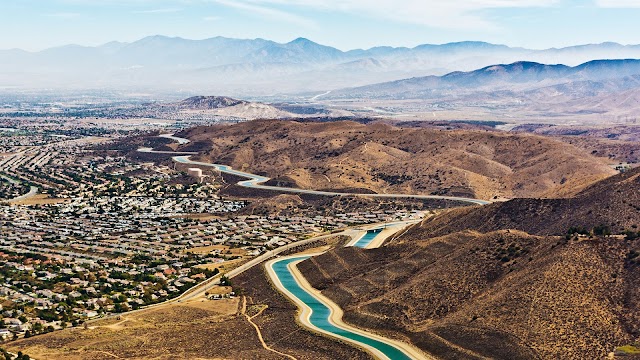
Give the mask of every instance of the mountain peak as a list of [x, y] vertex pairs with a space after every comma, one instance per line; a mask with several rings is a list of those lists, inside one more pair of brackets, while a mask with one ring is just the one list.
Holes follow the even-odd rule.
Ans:
[[288, 44], [318, 44], [306, 38], [302, 37], [299, 37], [289, 42]]
[[181, 101], [177, 104], [181, 107], [184, 108], [199, 110], [204, 110], [215, 109], [233, 106], [246, 103], [245, 101], [231, 98], [223, 96], [194, 96], [187, 99]]

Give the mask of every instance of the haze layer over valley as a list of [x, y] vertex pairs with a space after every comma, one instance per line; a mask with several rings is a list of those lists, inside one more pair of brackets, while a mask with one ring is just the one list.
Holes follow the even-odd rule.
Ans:
[[69, 45], [36, 52], [28, 52], [17, 49], [0, 51], [0, 81], [5, 89], [55, 88], [60, 89], [112, 89], [158, 93], [181, 91], [239, 96], [259, 96], [308, 92], [319, 92], [419, 76], [442, 75], [455, 71], [470, 71], [486, 66], [524, 61], [575, 66], [590, 60], [640, 58], [640, 46], [625, 46], [614, 43], [606, 43], [545, 50], [534, 50], [470, 41], [439, 45], [425, 44], [412, 48], [381, 46], [368, 49], [343, 51], [302, 38], [284, 44], [262, 39], [253, 40], [218, 37], [201, 40], [192, 40], [175, 37], [151, 36], [131, 43], [112, 42], [96, 47]]

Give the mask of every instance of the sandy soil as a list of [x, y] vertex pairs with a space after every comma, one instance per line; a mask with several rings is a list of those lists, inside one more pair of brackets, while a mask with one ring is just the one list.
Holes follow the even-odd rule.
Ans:
[[45, 194], [38, 194], [32, 197], [12, 203], [12, 204], [17, 205], [42, 205], [55, 204], [67, 202], [71, 201], [70, 199], [54, 198], [50, 198]]

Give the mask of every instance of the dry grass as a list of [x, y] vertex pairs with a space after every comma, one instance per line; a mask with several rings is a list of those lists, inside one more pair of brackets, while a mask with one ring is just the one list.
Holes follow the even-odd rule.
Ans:
[[72, 201], [69, 199], [55, 198], [51, 198], [44, 194], [38, 194], [25, 200], [14, 202], [13, 205], [43, 205], [56, 204], [68, 202]]
[[82, 360], [89, 359], [228, 359], [246, 358], [277, 359], [278, 357], [263, 349], [252, 326], [238, 312], [238, 299], [212, 301], [200, 300], [179, 304], [175, 304], [123, 316], [121, 319], [113, 319], [95, 323], [87, 330], [76, 328], [34, 337], [6, 344], [6, 347], [14, 351], [22, 351], [38, 359]]
[[426, 194], [437, 193], [485, 198], [502, 197], [559, 196], [572, 195], [592, 182], [616, 173], [604, 160], [564, 142], [540, 136], [483, 131], [458, 130], [452, 131], [412, 128], [397, 128], [383, 124], [364, 125], [352, 122], [300, 123], [285, 121], [256, 121], [229, 126], [196, 127], [181, 134], [196, 142], [216, 143], [204, 160], [226, 164], [260, 174], [265, 173], [277, 182], [292, 183], [302, 188], [325, 189], [349, 189], [382, 193], [407, 193]]
[[220, 263], [216, 263], [196, 265], [195, 267], [205, 269], [212, 270], [217, 269], [224, 273], [232, 270], [243, 264], [248, 259], [237, 259], [235, 260], [227, 261]]
[[220, 294], [228, 294], [233, 291], [232, 287], [228, 286], [215, 286], [215, 287], [208, 289], [207, 292], [209, 295]]
[[247, 251], [243, 249], [239, 248], [232, 248], [228, 246], [222, 245], [213, 245], [211, 246], [197, 247], [189, 249], [186, 252], [198, 254], [206, 254], [211, 252], [215, 250], [219, 250], [222, 254], [230, 256], [242, 256], [246, 255]]

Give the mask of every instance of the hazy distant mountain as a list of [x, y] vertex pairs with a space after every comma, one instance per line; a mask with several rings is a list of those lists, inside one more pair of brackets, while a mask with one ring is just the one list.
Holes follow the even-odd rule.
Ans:
[[[435, 98], [453, 93], [460, 95], [486, 90], [497, 92], [501, 90], [516, 91], [524, 91], [556, 86], [556, 90], [560, 90], [561, 85], [566, 91], [578, 84], [583, 88], [589, 88], [594, 91], [603, 90], [627, 90], [631, 88], [640, 88], [640, 82], [634, 80], [636, 75], [640, 77], [640, 60], [595, 60], [573, 67], [562, 65], [547, 65], [534, 62], [528, 62], [522, 61], [509, 64], [493, 65], [469, 72], [454, 72], [441, 76], [431, 76], [412, 78], [348, 89], [333, 92], [330, 96], [334, 98], [346, 97], [402, 99]], [[607, 88], [604, 82], [614, 80], [619, 86]]]
[[343, 51], [302, 38], [284, 44], [262, 39], [237, 39], [218, 37], [201, 40], [192, 40], [159, 36], [151, 36], [131, 43], [112, 42], [96, 47], [70, 45], [34, 52], [15, 50], [0, 50], [0, 82], [3, 86], [23, 88], [116, 89], [137, 89], [147, 91], [184, 91], [218, 93], [222, 92], [237, 95], [266, 95], [282, 93], [323, 91], [377, 83], [405, 78], [444, 74], [455, 71], [467, 71], [499, 63], [511, 63], [519, 61], [559, 64], [574, 66], [594, 59], [611, 59], [640, 58], [640, 46], [625, 46], [614, 43], [576, 46], [561, 49], [531, 50], [479, 42], [459, 42], [440, 45], [425, 44], [411, 48], [380, 47]]
[[179, 102], [175, 105], [181, 109], [200, 110], [209, 110], [222, 108], [244, 104], [249, 103], [246, 101], [233, 99], [228, 97], [220, 96], [194, 96]]
[[294, 116], [293, 114], [276, 108], [267, 104], [236, 99], [224, 96], [195, 96], [180, 101], [168, 103], [159, 103], [145, 104], [140, 108], [134, 109], [136, 116], [141, 116], [155, 118], [182, 119], [196, 120], [237, 119], [251, 120], [265, 118], [273, 119], [284, 118], [290, 118]]
[[573, 123], [577, 121], [593, 123], [611, 122], [637, 124], [640, 117], [640, 60], [625, 59], [621, 60], [594, 60], [573, 67], [562, 65], [550, 65], [522, 61], [509, 64], [493, 65], [469, 72], [454, 72], [439, 76], [416, 77], [371, 85], [335, 90], [323, 96], [323, 100], [341, 101], [348, 100], [345, 104], [351, 104], [355, 98], [360, 102], [369, 100], [402, 101], [403, 113], [411, 112], [417, 118], [454, 119], [498, 119], [509, 122], [536, 122]]

